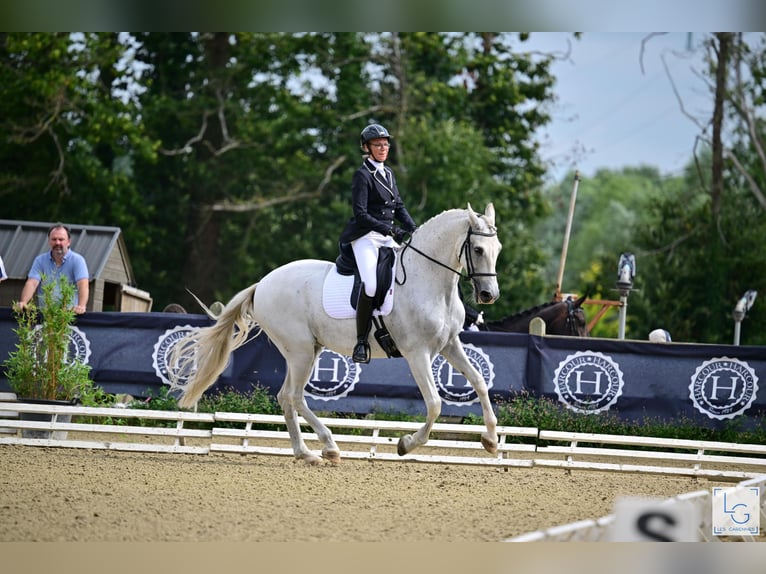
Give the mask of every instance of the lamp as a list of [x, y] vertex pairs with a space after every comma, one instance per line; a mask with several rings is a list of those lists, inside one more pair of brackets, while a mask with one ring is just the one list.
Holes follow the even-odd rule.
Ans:
[[740, 341], [740, 333], [741, 323], [744, 318], [753, 305], [757, 295], [757, 291], [751, 289], [746, 292], [738, 301], [735, 306], [733, 313], [733, 317], [735, 322], [734, 345], [739, 345]]
[[625, 329], [627, 306], [627, 299], [629, 294], [633, 289], [633, 282], [635, 278], [636, 268], [635, 256], [631, 253], [621, 253], [618, 264], [618, 276], [616, 285], [620, 295], [618, 338], [625, 339]]

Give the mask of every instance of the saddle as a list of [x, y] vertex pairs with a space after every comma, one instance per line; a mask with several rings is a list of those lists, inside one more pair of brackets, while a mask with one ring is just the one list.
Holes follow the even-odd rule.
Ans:
[[[383, 303], [393, 279], [393, 270], [396, 258], [394, 250], [389, 247], [381, 247], [379, 251], [376, 274], [377, 278], [377, 288], [373, 300], [373, 309], [379, 309]], [[361, 283], [361, 279], [350, 243], [339, 243], [340, 252], [335, 262], [338, 273], [345, 276], [354, 275], [353, 286], [350, 297], [351, 306], [356, 309]]]
[[[394, 249], [387, 247], [381, 247], [379, 251], [376, 271], [377, 281], [376, 293], [373, 298], [373, 309], [380, 309], [384, 302], [388, 291], [393, 281], [396, 256]], [[354, 279], [350, 297], [350, 303], [352, 308], [356, 309], [362, 283], [351, 245], [347, 243], [339, 242], [339, 254], [335, 262], [338, 273], [345, 276], [353, 275]], [[372, 320], [375, 324], [374, 337], [389, 357], [402, 357], [381, 316], [373, 316]]]

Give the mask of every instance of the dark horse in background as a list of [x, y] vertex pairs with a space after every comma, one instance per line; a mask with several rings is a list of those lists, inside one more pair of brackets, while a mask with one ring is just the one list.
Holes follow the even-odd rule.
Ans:
[[512, 315], [500, 320], [487, 320], [477, 326], [480, 331], [491, 331], [528, 333], [531, 320], [536, 317], [540, 317], [546, 324], [546, 334], [580, 337], [590, 337], [586, 317], [582, 305], [586, 298], [587, 294], [573, 300], [571, 296], [559, 301], [554, 300]]

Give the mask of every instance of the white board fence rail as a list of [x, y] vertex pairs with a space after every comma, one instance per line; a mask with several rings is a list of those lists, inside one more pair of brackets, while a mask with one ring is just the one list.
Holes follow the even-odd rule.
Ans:
[[[499, 446], [496, 456], [485, 452], [480, 441], [483, 425], [435, 423], [430, 441], [414, 453], [399, 457], [396, 447], [400, 434], [416, 431], [422, 423], [363, 419], [321, 418], [333, 430], [336, 442], [341, 446], [341, 457], [382, 461], [466, 464], [502, 467], [536, 467], [681, 475], [733, 481], [755, 478], [766, 473], [766, 445], [746, 444], [551, 431], [530, 427], [498, 426]], [[293, 456], [283, 416], [226, 412], [204, 413], [181, 411], [106, 408], [0, 401], [0, 444], [194, 454], [227, 453]], [[50, 437], [30, 436], [30, 431], [54, 432]], [[309, 433], [305, 437], [311, 448], [318, 437]], [[49, 415], [49, 420], [27, 420], [28, 415], [39, 417]]]

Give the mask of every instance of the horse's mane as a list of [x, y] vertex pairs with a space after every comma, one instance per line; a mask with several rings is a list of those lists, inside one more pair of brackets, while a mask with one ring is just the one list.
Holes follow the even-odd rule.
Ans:
[[[428, 224], [437, 219], [443, 218], [449, 218], [466, 215], [469, 210], [466, 208], [450, 208], [434, 215], [425, 221], [423, 225]], [[496, 231], [496, 227], [489, 224], [483, 213], [475, 212], [476, 216], [486, 224], [491, 231]]]
[[530, 308], [509, 316], [504, 319], [503, 322], [514, 322], [523, 318], [530, 316], [535, 316], [540, 313], [554, 306], [563, 302], [564, 301], [549, 301]]
[[423, 225], [429, 224], [434, 220], [442, 217], [446, 217], [455, 215], [460, 214], [467, 210], [458, 208], [453, 208], [438, 213], [432, 216], [423, 223]]

